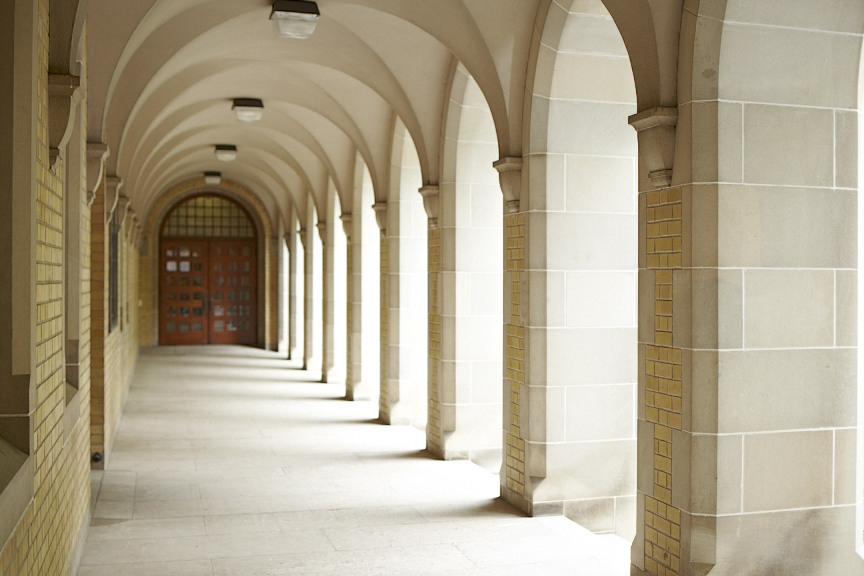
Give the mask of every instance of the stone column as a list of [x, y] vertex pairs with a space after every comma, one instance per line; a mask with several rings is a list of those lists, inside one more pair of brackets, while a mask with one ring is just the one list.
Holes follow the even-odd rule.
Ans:
[[428, 409], [426, 433], [427, 451], [438, 457], [444, 457], [444, 430], [442, 426], [442, 406], [440, 390], [441, 332], [441, 303], [440, 299], [441, 271], [441, 238], [438, 224], [439, 212], [439, 186], [426, 186], [420, 189], [428, 219], [428, 325]]
[[314, 247], [314, 232], [309, 228], [300, 230], [300, 236], [304, 251], [304, 360], [303, 367], [308, 370], [314, 365], [315, 355], [315, 349], [314, 336], [315, 332], [314, 295], [314, 277], [315, 271], [314, 266], [315, 262]]
[[285, 234], [284, 241], [286, 242], [288, 253], [288, 270], [286, 291], [287, 289], [287, 334], [288, 344], [287, 359], [294, 359], [298, 353], [297, 342], [297, 241], [297, 235], [293, 230]]
[[[346, 397], [350, 400], [362, 400], [377, 399], [380, 385], [379, 366], [380, 335], [378, 329], [380, 301], [378, 282], [380, 272], [378, 263], [379, 231], [372, 221], [372, 212], [367, 205], [353, 212], [351, 222], [350, 250], [346, 255], [350, 265], [348, 292], [351, 305], [349, 315], [350, 379], [346, 380]], [[362, 186], [355, 191], [355, 206], [361, 207], [371, 193], [371, 187]]]
[[531, 511], [526, 490], [527, 476], [526, 444], [527, 432], [523, 427], [523, 412], [527, 410], [527, 396], [525, 366], [526, 332], [523, 303], [523, 283], [525, 279], [525, 214], [520, 212], [520, 198], [522, 171], [522, 158], [506, 158], [495, 163], [495, 168], [499, 171], [502, 190], [504, 194], [504, 318], [503, 426], [504, 444], [504, 459], [500, 473], [501, 493], [504, 498], [524, 510]]
[[347, 357], [348, 361], [346, 383], [346, 398], [352, 400], [356, 397], [356, 389], [361, 385], [363, 378], [363, 343], [362, 330], [363, 326], [362, 309], [363, 304], [362, 293], [362, 267], [363, 263], [362, 242], [362, 215], [358, 214], [351, 219], [352, 232], [348, 237], [348, 245], [346, 253], [348, 272], [347, 300], [348, 304], [347, 317], [347, 341], [348, 350]]
[[353, 301], [354, 297], [353, 284], [353, 250], [352, 237], [353, 227], [351, 214], [344, 214], [340, 216], [346, 238], [346, 344], [345, 353], [346, 386], [353, 381], [354, 350], [352, 346], [353, 336]]
[[376, 222], [380, 230], [380, 322], [380, 379], [379, 402], [379, 419], [386, 424], [393, 424], [391, 406], [398, 401], [399, 387], [389, 387], [390, 341], [390, 287], [389, 274], [390, 266], [389, 243], [387, 231], [387, 222], [388, 204], [384, 202], [376, 202], [373, 206], [376, 217]]
[[334, 290], [333, 282], [334, 276], [333, 263], [334, 259], [333, 248], [332, 227], [325, 222], [319, 222], [317, 226], [322, 245], [322, 329], [321, 340], [322, 348], [321, 352], [322, 358], [321, 381], [326, 383], [331, 370], [334, 366]]

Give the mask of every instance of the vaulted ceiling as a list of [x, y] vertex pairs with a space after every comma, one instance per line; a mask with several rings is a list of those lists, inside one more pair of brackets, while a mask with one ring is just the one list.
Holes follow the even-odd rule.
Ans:
[[[329, 180], [335, 185], [344, 212], [350, 213], [356, 157], [366, 163], [378, 199], [386, 196], [394, 118], [400, 118], [416, 146], [424, 184], [438, 184], [442, 126], [452, 70], [460, 61], [476, 80], [492, 110], [502, 156], [520, 155], [523, 99], [529, 47], [542, 0], [318, 0], [321, 16], [312, 38], [302, 40], [279, 37], [270, 18], [271, 0], [88, 0], [87, 15], [88, 140], [109, 145], [107, 172], [118, 176], [137, 211], [146, 213], [160, 193], [174, 184], [215, 169], [259, 195], [274, 217], [287, 215], [292, 202], [302, 219], [309, 196], [320, 209], [324, 204]], [[264, 118], [255, 124], [237, 121], [230, 107], [236, 97], [261, 98], [264, 103]], [[216, 162], [214, 144], [237, 145], [237, 160], [230, 163]]]

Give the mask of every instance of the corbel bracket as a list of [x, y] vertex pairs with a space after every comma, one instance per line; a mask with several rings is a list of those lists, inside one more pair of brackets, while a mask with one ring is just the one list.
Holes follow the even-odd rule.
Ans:
[[676, 129], [678, 118], [678, 109], [671, 107], [656, 107], [638, 113], [629, 117], [629, 123], [638, 132], [640, 154], [648, 173], [653, 188], [669, 187], [672, 182], [676, 137]]

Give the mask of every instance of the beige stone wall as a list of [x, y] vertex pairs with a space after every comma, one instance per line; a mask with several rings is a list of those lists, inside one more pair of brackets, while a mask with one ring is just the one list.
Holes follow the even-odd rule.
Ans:
[[383, 231], [381, 250], [382, 273], [380, 283], [382, 297], [381, 336], [381, 405], [383, 421], [389, 424], [411, 425], [423, 430], [427, 422], [427, 327], [427, 288], [428, 274], [426, 237], [428, 217], [424, 210], [422, 196], [418, 192], [422, 185], [422, 177], [414, 144], [402, 122], [396, 119], [392, 137], [390, 167], [390, 188], [386, 203], [378, 200], [374, 207], [379, 226]]
[[463, 66], [457, 66], [453, 72], [446, 123], [441, 181], [438, 194], [439, 212], [437, 219], [440, 237], [440, 285], [441, 345], [438, 386], [440, 396], [444, 459], [467, 458], [492, 470], [499, 470], [502, 459], [502, 344], [503, 338], [502, 299], [503, 223], [501, 219], [503, 201], [497, 173], [493, 165], [499, 154], [494, 122], [488, 105], [475, 80]]
[[351, 318], [348, 344], [350, 351], [350, 379], [346, 379], [346, 398], [350, 400], [373, 400], [377, 406], [380, 387], [380, 253], [380, 229], [377, 225], [373, 209], [374, 197], [370, 175], [362, 159], [358, 157], [355, 169], [353, 205], [359, 208], [352, 213], [350, 239], [352, 268], [349, 272], [347, 283], [352, 307], [348, 313]]
[[[513, 504], [532, 514], [561, 513], [595, 532], [614, 532], [629, 541], [636, 531], [637, 281], [637, 251], [636, 134], [626, 121], [636, 110], [636, 93], [627, 50], [615, 23], [601, 2], [551, 3], [536, 51], [536, 67], [529, 82], [531, 124], [527, 139], [518, 205], [524, 220], [524, 235], [507, 234], [508, 266], [518, 269], [505, 284], [506, 306], [521, 308], [521, 318], [507, 326], [506, 368], [510, 374], [505, 391], [511, 393], [510, 421], [518, 421], [525, 454], [512, 438], [509, 445], [516, 456], [524, 456], [524, 469], [513, 455], [513, 478], [502, 478], [502, 491]], [[508, 264], [520, 252], [525, 263]], [[519, 472], [525, 475], [522, 487], [516, 484]], [[517, 376], [525, 382], [517, 390]]]

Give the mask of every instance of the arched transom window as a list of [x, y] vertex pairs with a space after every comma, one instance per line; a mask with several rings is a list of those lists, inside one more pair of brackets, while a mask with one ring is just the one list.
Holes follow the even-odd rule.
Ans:
[[179, 204], [168, 216], [163, 225], [162, 238], [255, 238], [255, 229], [253, 223], [244, 209], [229, 199], [216, 195], [199, 195]]

